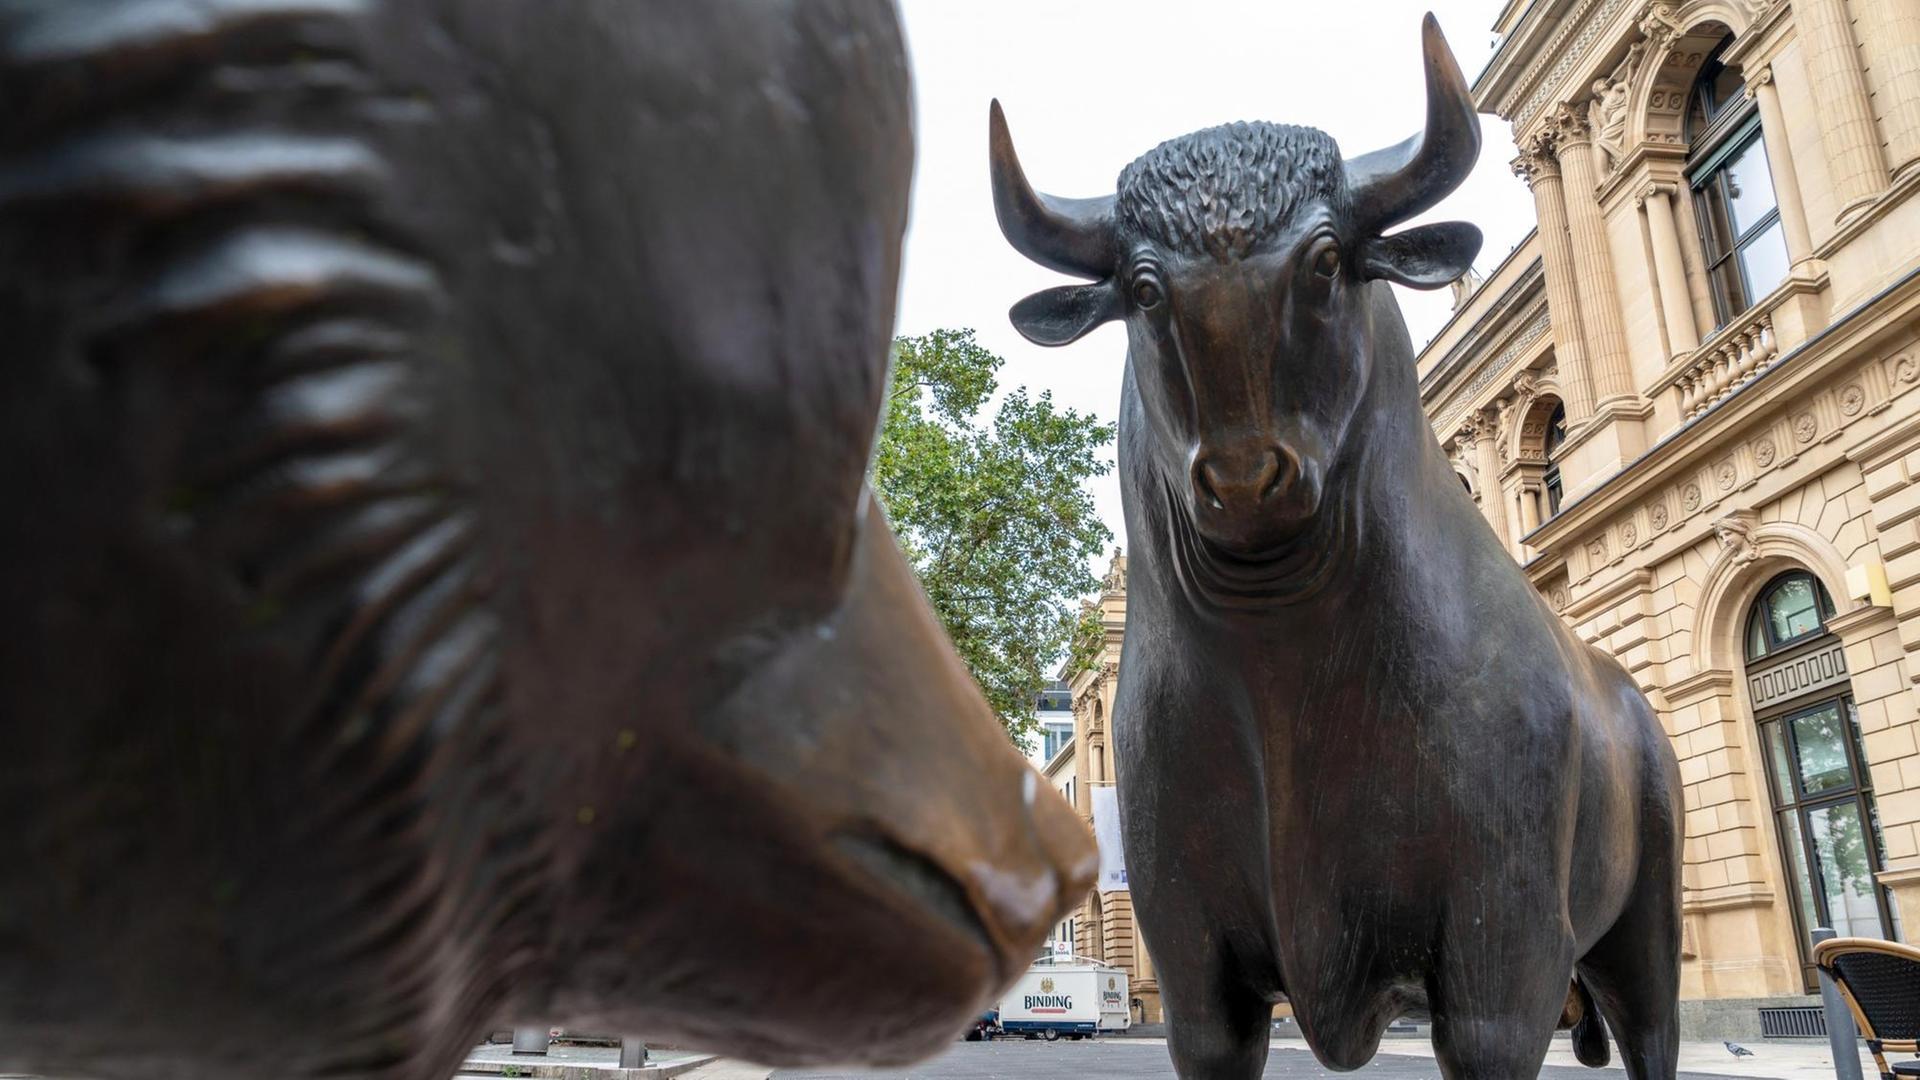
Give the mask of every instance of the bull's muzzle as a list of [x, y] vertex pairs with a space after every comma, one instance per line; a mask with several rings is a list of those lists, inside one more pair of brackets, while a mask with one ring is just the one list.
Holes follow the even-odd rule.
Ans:
[[1298, 452], [1279, 442], [1251, 442], [1239, 446], [1198, 448], [1191, 457], [1189, 469], [1194, 522], [1204, 536], [1226, 548], [1243, 551], [1255, 550], [1284, 539], [1289, 532], [1310, 517], [1317, 507], [1317, 485]]

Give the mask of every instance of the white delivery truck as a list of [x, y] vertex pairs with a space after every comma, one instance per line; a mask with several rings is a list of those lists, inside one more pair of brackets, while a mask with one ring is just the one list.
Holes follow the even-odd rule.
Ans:
[[1130, 1026], [1131, 1014], [1126, 971], [1079, 956], [1052, 956], [1037, 960], [1000, 1000], [998, 1025], [1006, 1034], [1054, 1040], [1064, 1036], [1076, 1039], [1090, 1037], [1100, 1032], [1123, 1031]]

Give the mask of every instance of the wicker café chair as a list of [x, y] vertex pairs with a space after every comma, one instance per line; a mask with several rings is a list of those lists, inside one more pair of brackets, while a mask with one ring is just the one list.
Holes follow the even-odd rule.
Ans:
[[1920, 1054], [1920, 949], [1893, 942], [1866, 938], [1834, 938], [1815, 945], [1814, 962], [1832, 978], [1849, 1007], [1884, 1080], [1920, 1076], [1920, 1060], [1896, 1061], [1890, 1067], [1884, 1052]]

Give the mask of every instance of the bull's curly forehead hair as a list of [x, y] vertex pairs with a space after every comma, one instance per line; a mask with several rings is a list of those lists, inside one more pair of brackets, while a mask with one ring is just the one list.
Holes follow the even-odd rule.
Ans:
[[1183, 253], [1225, 259], [1245, 257], [1263, 240], [1277, 234], [1300, 207], [1319, 198], [1343, 206], [1347, 196], [1343, 161], [1332, 137], [1315, 128], [1257, 122], [1212, 127], [1164, 142], [1125, 167], [1117, 183], [1117, 212], [1123, 225]]

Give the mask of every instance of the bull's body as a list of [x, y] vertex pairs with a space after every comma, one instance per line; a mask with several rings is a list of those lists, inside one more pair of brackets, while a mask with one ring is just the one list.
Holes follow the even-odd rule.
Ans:
[[1677, 986], [1679, 783], [1670, 746], [1645, 700], [1619, 665], [1574, 638], [1517, 570], [1451, 474], [1420, 413], [1407, 335], [1383, 283], [1371, 307], [1382, 361], [1363, 412], [1372, 420], [1334, 499], [1351, 518], [1327, 538], [1325, 580], [1307, 596], [1278, 595], [1230, 615], [1190, 591], [1166, 501], [1135, 450], [1143, 422], [1131, 379], [1122, 397], [1120, 453], [1130, 550], [1128, 641], [1113, 719], [1123, 818], [1138, 919], [1156, 958], [1184, 1076], [1257, 1076], [1271, 1003], [1284, 993], [1308, 1042], [1328, 1065], [1351, 1069], [1371, 1058], [1387, 1022], [1408, 1011], [1428, 1010], [1449, 1076], [1520, 1077], [1537, 1072], [1576, 966], [1599, 1000], [1635, 1077], [1671, 1076]]
[[1271, 1005], [1285, 995], [1316, 1054], [1336, 1068], [1361, 1066], [1394, 1016], [1426, 1011], [1445, 1075], [1511, 1080], [1536, 1074], [1557, 1021], [1573, 1013], [1579, 1058], [1597, 1064], [1607, 1052], [1596, 1010], [1613, 1026], [1634, 1080], [1671, 1080], [1677, 1043], [1680, 803], [1677, 763], [1657, 721], [1624, 670], [1568, 633], [1485, 526], [1443, 459], [1419, 402], [1412, 346], [1386, 282], [1435, 289], [1467, 271], [1481, 244], [1477, 228], [1455, 222], [1388, 230], [1434, 205], [1466, 176], [1479, 149], [1478, 123], [1464, 79], [1430, 16], [1424, 29], [1429, 111], [1424, 132], [1399, 145], [1349, 160], [1323, 131], [1270, 123], [1232, 124], [1167, 141], [1122, 170], [1113, 196], [1069, 200], [1040, 195], [1028, 185], [997, 107], [990, 127], [996, 212], [1009, 241], [1038, 262], [1094, 281], [1040, 292], [1013, 306], [1012, 321], [1033, 342], [1063, 346], [1107, 320], [1125, 320], [1129, 346], [1120, 418], [1120, 469], [1132, 553], [1127, 648], [1114, 712], [1122, 817], [1139, 921], [1158, 963], [1176, 1065], [1184, 1078], [1253, 1078], [1263, 1070]]

